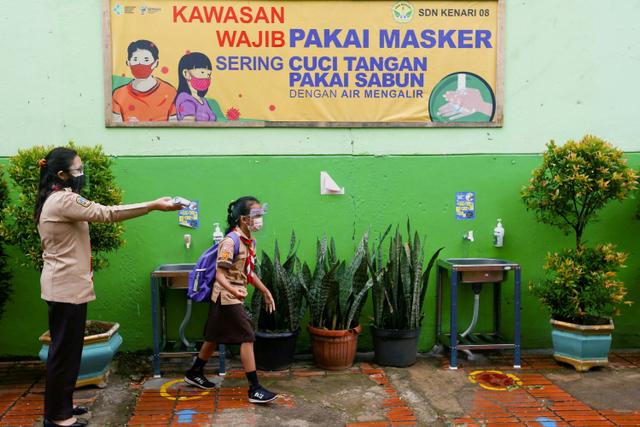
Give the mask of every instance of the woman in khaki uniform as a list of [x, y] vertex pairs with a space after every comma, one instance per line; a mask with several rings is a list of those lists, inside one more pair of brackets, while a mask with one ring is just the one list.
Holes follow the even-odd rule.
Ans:
[[[262, 215], [266, 210], [266, 203], [264, 210], [256, 198], [250, 197], [243, 197], [229, 204], [227, 236], [219, 243], [216, 278], [212, 291], [212, 300], [205, 330], [205, 342], [191, 369], [187, 371], [184, 381], [189, 384], [205, 389], [210, 389], [216, 386], [203, 375], [203, 368], [215, 350], [218, 343], [229, 344], [241, 344], [240, 355], [249, 384], [249, 403], [266, 403], [276, 399], [277, 395], [263, 388], [258, 381], [253, 346], [255, 339], [250, 320], [243, 307], [243, 302], [248, 294], [246, 289], [249, 282], [259, 291], [263, 292], [267, 308], [271, 312], [276, 309], [273, 297], [261, 281], [253, 272], [256, 251], [254, 237], [250, 234], [259, 230], [262, 226]], [[231, 233], [237, 233], [239, 243], [238, 254], [234, 260], [234, 239], [228, 236]]]
[[44, 262], [41, 278], [41, 297], [48, 302], [49, 325], [51, 341], [48, 355], [46, 375], [44, 427], [54, 427], [59, 425], [78, 427], [87, 425], [87, 421], [79, 421], [73, 416], [87, 413], [87, 408], [73, 407], [73, 393], [80, 366], [88, 301], [94, 300], [92, 261], [88, 222], [117, 222], [144, 215], [153, 210], [171, 211], [179, 210], [182, 206], [173, 204], [168, 197], [145, 203], [115, 206], [103, 206], [83, 198], [80, 193], [85, 183], [82, 160], [73, 149], [59, 147], [51, 151], [46, 158], [39, 161], [40, 179], [34, 214], [40, 236]]

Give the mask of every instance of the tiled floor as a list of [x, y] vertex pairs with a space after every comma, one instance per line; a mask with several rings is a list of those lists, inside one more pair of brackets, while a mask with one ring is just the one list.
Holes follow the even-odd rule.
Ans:
[[[31, 426], [42, 417], [44, 406], [45, 365], [40, 362], [30, 361], [26, 362], [0, 362], [0, 426]], [[90, 405], [99, 393], [99, 388], [83, 393], [86, 398], [73, 400], [76, 405]]]
[[[548, 370], [573, 369], [567, 365], [560, 364], [550, 355], [524, 355], [521, 362], [522, 370], [513, 370], [513, 359], [505, 356], [488, 358], [494, 363], [487, 366], [469, 366], [459, 365], [458, 367], [466, 370], [473, 379], [475, 372], [482, 371], [485, 378], [477, 378], [478, 386], [474, 400], [475, 410], [470, 410], [466, 416], [450, 420], [461, 427], [560, 427], [573, 426], [577, 427], [622, 426], [640, 426], [640, 411], [625, 413], [610, 411], [599, 412], [587, 406], [550, 382], [535, 370]], [[640, 368], [640, 352], [612, 352], [609, 356], [608, 369]], [[443, 360], [443, 368], [448, 369], [449, 365], [448, 360]]]
[[[554, 427], [640, 426], [640, 411], [628, 412], [598, 411], [586, 405], [547, 379], [537, 370], [571, 370], [569, 366], [556, 362], [550, 354], [527, 354], [522, 357], [522, 369], [514, 370], [512, 357], [504, 356], [488, 356], [488, 363], [465, 366], [464, 362], [457, 366], [478, 386], [473, 389], [472, 406], [463, 417], [448, 418], [442, 415], [442, 421], [464, 427]], [[220, 425], [252, 427], [257, 425], [256, 405], [248, 403], [246, 387], [223, 387], [217, 390], [205, 391], [185, 387], [179, 378], [172, 385], [158, 389], [149, 389], [140, 384], [131, 383], [130, 387], [140, 389], [128, 426], [205, 426]], [[44, 364], [37, 362], [1, 362], [0, 367], [0, 426], [32, 426], [41, 418], [43, 410], [44, 376]], [[345, 427], [381, 427], [419, 425], [419, 421], [406, 402], [402, 400], [382, 369], [366, 363], [358, 363], [348, 370], [336, 372], [320, 370], [311, 366], [295, 366], [288, 371], [273, 373], [260, 373], [264, 377], [316, 377], [345, 374], [366, 375], [387, 394], [381, 397], [378, 407], [383, 408], [386, 419], [368, 422], [347, 423]], [[608, 367], [611, 371], [640, 368], [640, 351], [614, 352], [610, 354]], [[278, 400], [270, 405], [280, 408], [296, 408], [296, 395], [282, 391]], [[101, 391], [92, 387], [76, 403], [90, 406]], [[232, 363], [229, 365], [228, 378], [243, 377], [244, 373]], [[448, 369], [448, 359], [442, 358], [442, 369]]]

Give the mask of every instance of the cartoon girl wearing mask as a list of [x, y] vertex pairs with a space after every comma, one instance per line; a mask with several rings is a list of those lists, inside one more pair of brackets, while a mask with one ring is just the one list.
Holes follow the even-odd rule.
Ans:
[[179, 84], [177, 94], [174, 103], [178, 121], [192, 122], [196, 121], [200, 122], [205, 121], [216, 121], [217, 117], [208, 104], [204, 97], [208, 91], [211, 81], [212, 66], [208, 57], [202, 53], [196, 52], [191, 52], [181, 58], [178, 69], [179, 76]]

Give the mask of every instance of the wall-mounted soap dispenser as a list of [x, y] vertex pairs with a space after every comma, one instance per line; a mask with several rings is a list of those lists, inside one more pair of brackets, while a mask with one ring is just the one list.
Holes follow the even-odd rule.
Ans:
[[213, 234], [213, 238], [214, 244], [218, 244], [222, 240], [224, 236], [220, 229], [219, 224], [219, 223], [212, 224], [216, 226], [216, 229], [214, 233]]
[[504, 237], [505, 231], [501, 223], [501, 219], [498, 219], [498, 223], [495, 229], [494, 230], [494, 236], [493, 243], [495, 247], [503, 247], [504, 243]]

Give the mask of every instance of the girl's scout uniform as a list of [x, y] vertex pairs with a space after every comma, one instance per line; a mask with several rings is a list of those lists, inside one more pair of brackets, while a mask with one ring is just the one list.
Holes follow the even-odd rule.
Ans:
[[[216, 281], [212, 290], [212, 301], [205, 331], [205, 340], [209, 342], [227, 344], [238, 344], [255, 341], [255, 335], [251, 326], [251, 322], [243, 307], [243, 301], [237, 298]], [[226, 269], [225, 276], [232, 286], [241, 286], [246, 289], [248, 283], [247, 268], [247, 258], [249, 254], [249, 245], [242, 240], [251, 240], [252, 250], [255, 254], [255, 240], [250, 236], [246, 236], [238, 226], [232, 232], [237, 233], [240, 237], [238, 254], [234, 261], [234, 242], [232, 238], [226, 237], [219, 243], [217, 267]]]
[[87, 306], [87, 302], [95, 299], [93, 281], [91, 247], [88, 222], [117, 222], [147, 214], [148, 208], [146, 203], [115, 206], [105, 206], [92, 202], [66, 188], [52, 193], [44, 203], [38, 225], [43, 253], [44, 265], [41, 276], [41, 297], [48, 302], [51, 343], [49, 350], [46, 377], [47, 384], [56, 385], [45, 389], [45, 419], [51, 421], [64, 420], [72, 417], [73, 405], [73, 393], [78, 375], [83, 345]]

